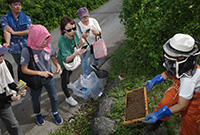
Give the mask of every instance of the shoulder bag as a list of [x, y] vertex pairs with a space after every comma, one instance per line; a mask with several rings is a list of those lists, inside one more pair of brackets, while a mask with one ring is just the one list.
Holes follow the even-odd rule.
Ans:
[[[42, 80], [41, 76], [36, 75], [32, 75], [24, 74], [21, 70], [21, 66], [19, 67], [18, 76], [19, 81], [20, 79], [27, 83], [27, 86], [34, 90], [37, 90], [42, 87]], [[35, 62], [34, 58], [33, 57], [33, 53], [31, 48], [27, 46], [30, 56], [30, 60], [28, 65], [28, 69], [34, 70], [38, 70], [39, 69], [36, 63]]]
[[[63, 61], [63, 64], [68, 71], [72, 71], [76, 69], [81, 63], [81, 59], [80, 55], [76, 55], [72, 62], [68, 63], [67, 63]], [[75, 37], [74, 35], [74, 41], [75, 47], [74, 48], [74, 52], [79, 48], [77, 44], [76, 45]]]

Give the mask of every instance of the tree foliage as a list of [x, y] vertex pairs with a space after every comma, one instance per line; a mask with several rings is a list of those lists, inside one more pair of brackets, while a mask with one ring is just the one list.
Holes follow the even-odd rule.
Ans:
[[129, 51], [130, 56], [136, 56], [138, 61], [137, 64], [144, 67], [147, 65], [153, 69], [151, 71], [158, 70], [162, 63], [163, 53], [162, 47], [164, 43], [176, 33], [182, 33], [189, 34], [195, 38], [200, 39], [200, 13], [199, 15], [200, 7], [200, 0], [123, 0], [123, 6], [120, 15], [121, 22], [125, 25], [126, 34], [131, 40], [132, 48], [131, 55]]
[[[50, 0], [22, 0], [22, 11], [26, 13], [31, 19], [33, 24], [41, 24], [43, 25], [50, 31], [58, 27], [61, 19], [65, 16], [69, 16], [73, 18], [77, 18], [77, 10], [82, 7], [87, 7], [89, 11], [91, 11], [99, 7], [104, 3], [108, 1], [109, 0], [100, 0], [102, 1], [96, 0]], [[5, 14], [10, 10], [9, 8], [6, 0], [0, 0], [0, 6], [1, 10], [0, 15], [1, 16]], [[3, 32], [1, 27], [0, 29], [0, 43], [4, 42], [3, 37]]]

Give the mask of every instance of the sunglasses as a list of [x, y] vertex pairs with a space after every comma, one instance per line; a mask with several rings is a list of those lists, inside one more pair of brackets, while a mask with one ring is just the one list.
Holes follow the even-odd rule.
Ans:
[[76, 31], [76, 27], [69, 29], [64, 29], [65, 31], [70, 32], [73, 30], [74, 31]]

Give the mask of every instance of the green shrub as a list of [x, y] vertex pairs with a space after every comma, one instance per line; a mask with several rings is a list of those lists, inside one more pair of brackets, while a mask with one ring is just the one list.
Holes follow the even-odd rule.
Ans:
[[123, 0], [123, 6], [120, 15], [121, 22], [125, 25], [126, 35], [131, 38], [132, 38], [130, 44], [137, 43], [132, 46], [131, 51], [127, 52], [131, 57], [131, 55], [138, 55], [138, 60], [141, 62], [136, 62], [142, 67], [148, 66], [153, 68], [149, 71], [154, 72], [154, 70], [159, 70], [160, 65], [162, 65], [163, 57], [163, 52], [162, 47], [164, 43], [176, 33], [184, 33], [189, 34], [198, 39], [200, 39], [200, 32], [199, 34], [200, 26], [199, 22], [200, 18], [199, 10], [200, 12], [200, 5], [199, 7], [200, 1], [198, 0], [159, 0]]
[[[123, 106], [125, 101], [124, 100], [125, 95], [121, 95], [118, 93], [124, 93], [130, 90], [141, 87], [144, 83], [146, 81], [153, 78], [156, 75], [164, 70], [162, 64], [164, 60], [163, 55], [163, 51], [162, 47], [164, 43], [176, 33], [184, 33], [189, 34], [198, 39], [200, 39], [200, 35], [199, 30], [200, 26], [199, 21], [200, 19], [199, 8], [200, 1], [194, 0], [164, 0], [123, 0], [123, 5], [122, 10], [120, 14], [120, 18], [125, 27], [125, 33], [128, 38], [118, 50], [112, 55], [111, 60], [113, 68], [112, 72], [108, 75], [112, 75], [113, 78], [118, 76], [120, 73], [124, 73], [125, 77], [123, 81], [120, 86], [109, 93], [109, 95], [114, 96], [116, 99], [113, 109], [113, 111], [108, 115], [112, 118], [118, 120], [115, 129], [115, 134], [142, 134], [143, 123], [135, 123], [127, 125], [123, 125], [124, 108]], [[173, 79], [169, 79], [164, 82], [155, 86], [148, 94], [148, 98], [149, 112], [152, 112], [157, 106], [157, 105], [162, 98], [164, 94], [166, 89], [173, 83]], [[168, 130], [168, 134], [173, 135], [178, 133], [177, 128], [178, 126], [180, 129], [181, 121], [181, 117], [177, 114], [172, 116], [166, 123]]]
[[[73, 18], [77, 18], [77, 10], [82, 7], [87, 7], [89, 11], [91, 11], [99, 7], [104, 3], [108, 1], [109, 0], [100, 0], [102, 1], [96, 0], [84, 0], [86, 1], [78, 0], [22, 0], [22, 11], [26, 13], [31, 19], [33, 24], [41, 24], [45, 26], [49, 31], [51, 31], [59, 26], [61, 18], [65, 16], [69, 16]], [[1, 10], [0, 15], [1, 16], [5, 14], [10, 10], [6, 1], [7, 0], [0, 0], [1, 5], [0, 6]], [[1, 27], [0, 30], [0, 43], [3, 43], [4, 41], [3, 36], [3, 32]]]

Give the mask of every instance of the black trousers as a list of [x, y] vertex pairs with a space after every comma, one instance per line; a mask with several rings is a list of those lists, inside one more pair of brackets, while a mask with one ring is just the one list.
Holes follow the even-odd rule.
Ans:
[[69, 70], [64, 69], [61, 75], [61, 86], [64, 93], [67, 98], [71, 97], [70, 96], [69, 90], [68, 89], [67, 84], [69, 84], [69, 80], [70, 76], [72, 73], [72, 71], [67, 71]]

